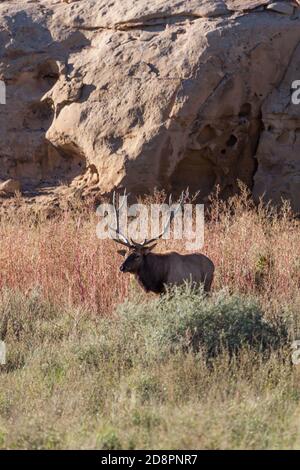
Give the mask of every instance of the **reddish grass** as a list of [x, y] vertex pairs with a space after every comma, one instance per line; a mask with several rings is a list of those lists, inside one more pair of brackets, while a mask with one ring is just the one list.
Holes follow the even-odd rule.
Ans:
[[[44, 296], [52, 301], [74, 305], [84, 305], [94, 313], [103, 315], [110, 314], [116, 305], [124, 300], [128, 293], [130, 279], [128, 275], [122, 275], [118, 268], [122, 258], [116, 253], [116, 244], [110, 240], [100, 241], [96, 235], [97, 218], [94, 212], [87, 213], [84, 209], [75, 214], [67, 211], [51, 220], [37, 221], [24, 212], [10, 214], [1, 218], [0, 225], [0, 288], [7, 286], [25, 291], [38, 285]], [[240, 197], [236, 197], [226, 203], [222, 203], [215, 197], [210, 208], [205, 228], [205, 246], [201, 250], [213, 260], [216, 266], [214, 289], [227, 287], [231, 290], [255, 294], [265, 301], [280, 305], [299, 297], [300, 277], [300, 224], [292, 215], [287, 205], [279, 212], [264, 207], [254, 208], [245, 191]], [[157, 250], [173, 249], [184, 251], [183, 241], [161, 241]]]
[[25, 291], [39, 285], [45, 297], [52, 301], [74, 305], [84, 304], [94, 312], [104, 314], [111, 311], [115, 304], [121, 301], [126, 296], [128, 283], [128, 279], [118, 273], [118, 258], [113, 241], [99, 241], [96, 236], [96, 218], [92, 213], [90, 219], [78, 224], [78, 219], [74, 219], [71, 214], [65, 213], [62, 218], [49, 220], [35, 226], [29, 224], [24, 220], [20, 221], [2, 223], [0, 227], [1, 254], [0, 259], [0, 287], [7, 286]]

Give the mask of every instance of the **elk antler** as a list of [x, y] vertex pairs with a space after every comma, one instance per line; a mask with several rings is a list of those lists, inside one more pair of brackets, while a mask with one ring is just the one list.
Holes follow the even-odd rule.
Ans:
[[116, 207], [116, 194], [114, 191], [113, 196], [113, 201], [112, 201], [115, 212], [116, 218], [116, 228], [109, 226], [110, 229], [116, 233], [117, 237], [118, 238], [113, 238], [114, 241], [120, 244], [129, 248], [134, 248], [134, 246], [120, 231], [120, 224], [119, 219], [120, 211], [122, 208], [125, 202], [127, 196], [126, 195], [126, 189], [125, 189], [123, 197], [123, 201], [121, 207], [119, 204], [119, 199], [118, 202], [118, 210]]
[[[157, 237], [150, 239], [145, 239], [143, 243], [141, 244], [131, 241], [136, 245], [141, 247], [145, 247], [155, 241], [161, 239], [168, 229], [171, 223], [180, 209], [182, 208], [184, 203], [188, 197], [188, 189], [186, 192], [182, 192], [180, 198], [178, 202], [178, 206], [175, 210], [171, 212], [170, 216], [164, 227], [162, 232]], [[169, 200], [169, 207], [171, 207], [172, 203], [172, 195], [170, 195]]]

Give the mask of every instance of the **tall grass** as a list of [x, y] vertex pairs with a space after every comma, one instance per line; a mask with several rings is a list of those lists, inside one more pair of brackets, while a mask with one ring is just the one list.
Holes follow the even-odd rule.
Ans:
[[[82, 207], [72, 211], [67, 210], [50, 219], [20, 209], [17, 213], [1, 214], [0, 223], [0, 335], [7, 343], [7, 364], [0, 367], [0, 448], [100, 448], [104, 449], [127, 448], [250, 448], [300, 448], [299, 416], [300, 412], [300, 369], [291, 362], [291, 341], [299, 336], [300, 278], [300, 227], [286, 203], [279, 212], [261, 205], [256, 209], [244, 189], [241, 195], [224, 203], [214, 196], [206, 219], [204, 252], [215, 262], [216, 271], [212, 295], [207, 297], [187, 286], [173, 291], [162, 298], [143, 294], [130, 277], [119, 272], [120, 259], [113, 241], [99, 241], [96, 236], [97, 217], [94, 212]], [[160, 241], [157, 250], [173, 249], [185, 251], [182, 241]]]
[[[64, 210], [59, 216], [49, 219], [45, 219], [21, 210], [2, 216], [0, 220], [0, 287], [7, 286], [25, 292], [38, 286], [45, 298], [73, 306], [84, 305], [94, 314], [107, 315], [126, 297], [131, 280], [129, 276], [121, 274], [118, 268], [122, 259], [116, 252], [117, 245], [111, 240], [99, 240], [96, 235], [96, 227], [98, 220], [94, 211], [82, 208], [75, 211]], [[217, 196], [212, 200], [205, 226], [205, 244], [202, 251], [214, 261], [216, 268], [214, 290], [226, 287], [232, 292], [253, 293], [263, 301], [273, 305], [273, 310], [280, 311], [283, 304], [293, 301], [299, 305], [300, 269], [300, 222], [294, 218], [287, 204], [276, 212], [267, 207], [254, 208], [247, 193], [244, 189], [241, 195], [226, 202], [220, 201]], [[156, 251], [172, 249], [182, 252], [186, 249], [182, 240], [161, 240]]]
[[123, 299], [126, 294], [129, 280], [119, 275], [118, 268], [118, 256], [113, 242], [104, 240], [100, 242], [96, 236], [96, 226], [98, 222], [94, 213], [87, 216], [78, 214], [74, 217], [71, 212], [65, 212], [59, 217], [44, 221], [28, 220], [27, 216], [4, 218], [0, 224], [0, 241], [1, 245], [0, 264], [0, 287], [7, 286], [26, 292], [31, 289], [38, 287], [46, 298], [70, 305], [85, 305], [89, 307], [91, 312], [106, 315], [110, 313], [115, 305]]

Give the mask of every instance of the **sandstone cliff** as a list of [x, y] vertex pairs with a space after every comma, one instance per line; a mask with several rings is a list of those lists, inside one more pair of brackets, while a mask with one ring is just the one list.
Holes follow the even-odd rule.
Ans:
[[291, 200], [295, 210], [300, 211], [300, 106], [291, 103], [291, 83], [300, 79], [300, 9], [297, 1], [239, 0], [104, 0], [19, 0], [0, 2], [0, 79], [6, 83], [6, 105], [0, 105], [0, 181], [19, 180], [24, 193], [29, 195], [44, 187], [59, 187], [64, 184], [104, 193], [123, 187], [134, 193], [151, 192], [155, 186], [175, 193], [189, 185], [191, 191], [200, 190], [203, 201], [216, 184], [220, 185], [222, 195], [226, 197], [236, 191], [238, 179], [245, 181], [257, 199], [263, 194], [277, 203], [283, 197]]

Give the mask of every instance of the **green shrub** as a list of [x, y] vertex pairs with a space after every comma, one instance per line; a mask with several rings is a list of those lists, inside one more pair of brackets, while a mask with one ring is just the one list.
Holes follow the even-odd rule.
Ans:
[[0, 448], [43, 449], [80, 448], [122, 449], [131, 448], [256, 448], [261, 444], [263, 448], [294, 445], [299, 405], [299, 379], [296, 367], [292, 366], [290, 348], [284, 347], [272, 352], [278, 346], [285, 343], [287, 334], [280, 318], [282, 314], [293, 325], [297, 310], [293, 305], [276, 311], [268, 310], [265, 315], [261, 307], [253, 298], [221, 292], [206, 296], [201, 291], [185, 287], [171, 290], [163, 297], [143, 296], [139, 294], [119, 307], [113, 316], [92, 316], [89, 311], [68, 306], [55, 306], [46, 301], [38, 290], [23, 295], [16, 291], [3, 290], [0, 294], [0, 325], [7, 347], [7, 364], [0, 367], [1, 384], [0, 401]]
[[117, 450], [121, 449], [121, 444], [119, 439], [115, 431], [111, 430], [109, 430], [99, 435], [97, 441], [97, 447], [101, 449], [102, 450]]
[[141, 354], [143, 349], [145, 358], [158, 357], [164, 358], [179, 349], [198, 351], [202, 348], [208, 357], [212, 357], [226, 349], [231, 353], [237, 352], [242, 346], [248, 346], [259, 351], [276, 348], [286, 340], [287, 333], [283, 323], [276, 326], [265, 320], [263, 312], [257, 301], [252, 298], [239, 295], [230, 295], [223, 291], [208, 297], [200, 290], [187, 286], [181, 288], [175, 288], [169, 291], [166, 295], [148, 302], [141, 302], [136, 299], [132, 302], [127, 302], [119, 308], [118, 329], [118, 342], [124, 353], [132, 356], [137, 353]]

